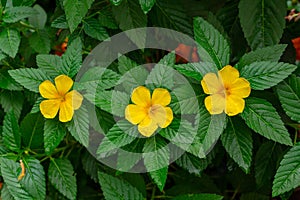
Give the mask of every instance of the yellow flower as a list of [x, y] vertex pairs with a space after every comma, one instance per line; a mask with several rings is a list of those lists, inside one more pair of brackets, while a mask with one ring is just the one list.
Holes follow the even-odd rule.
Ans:
[[214, 73], [210, 73], [206, 74], [201, 82], [201, 84], [205, 93], [211, 95], [205, 98], [205, 105], [210, 114], [219, 114], [224, 111], [229, 116], [233, 116], [243, 112], [245, 106], [245, 102], [243, 98], [249, 97], [251, 91], [250, 84], [246, 79], [240, 78], [238, 70], [231, 66], [227, 65], [218, 72], [218, 76]]
[[152, 98], [150, 92], [147, 88], [143, 86], [139, 86], [133, 90], [132, 94], [131, 99], [134, 104], [130, 104], [126, 107], [125, 112], [125, 118], [131, 123], [135, 125], [139, 124], [138, 125], [138, 129], [141, 134], [146, 137], [150, 137], [157, 129], [158, 127], [165, 128], [170, 125], [173, 119], [173, 113], [170, 107], [166, 107], [171, 103], [171, 98], [170, 93], [165, 89], [161, 88], [157, 88], [153, 91]]
[[43, 100], [40, 104], [40, 108], [42, 115], [46, 118], [52, 119], [56, 116], [59, 110], [59, 120], [62, 122], [66, 122], [71, 120], [73, 116], [75, 110], [79, 109], [82, 103], [83, 99], [82, 95], [75, 90], [69, 91], [73, 85], [73, 80], [65, 75], [60, 75], [55, 78], [55, 86], [51, 81], [47, 80], [43, 82], [39, 85], [39, 91], [42, 97], [47, 98], [47, 100]]

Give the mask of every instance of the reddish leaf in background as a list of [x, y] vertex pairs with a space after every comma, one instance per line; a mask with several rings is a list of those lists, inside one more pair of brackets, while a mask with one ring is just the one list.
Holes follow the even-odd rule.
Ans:
[[[187, 63], [189, 61], [193, 62], [197, 62], [199, 61], [199, 57], [197, 53], [197, 48], [195, 47], [190, 46], [180, 43], [175, 50], [176, 56], [176, 63]], [[188, 60], [185, 59], [187, 58]]]
[[66, 38], [63, 43], [59, 44], [61, 45], [57, 45], [53, 48], [55, 49], [55, 54], [59, 56], [63, 56], [62, 55], [66, 50], [67, 48], [68, 38]]
[[0, 190], [1, 190], [3, 186], [3, 182], [0, 182]]
[[292, 42], [296, 51], [296, 60], [300, 60], [300, 37], [293, 39]]

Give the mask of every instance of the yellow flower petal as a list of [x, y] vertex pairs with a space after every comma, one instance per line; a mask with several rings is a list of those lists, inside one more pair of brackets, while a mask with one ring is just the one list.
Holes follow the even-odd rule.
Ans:
[[218, 74], [219, 74], [219, 77], [221, 77], [221, 81], [222, 79], [224, 85], [227, 86], [232, 83], [237, 79], [239, 78], [239, 71], [235, 68], [229, 65], [226, 66], [220, 70]]
[[221, 90], [223, 89], [222, 81], [221, 83], [215, 73], [207, 73], [203, 78], [201, 82], [201, 84], [203, 89], [206, 94], [213, 94], [217, 93]]
[[75, 110], [79, 109], [81, 105], [83, 100], [83, 96], [78, 92], [75, 90], [73, 90], [69, 92], [65, 95], [65, 99], [66, 103], [67, 103], [71, 104], [73, 109]]
[[148, 117], [146, 117], [138, 126], [138, 130], [143, 136], [148, 137], [152, 136], [155, 131], [156, 131], [158, 127], [156, 123], [157, 122], [155, 122]]
[[164, 107], [166, 115], [165, 123], [163, 124], [158, 124], [161, 128], [165, 128], [170, 125], [173, 119], [173, 113], [171, 108], [169, 107]]
[[147, 115], [147, 110], [144, 109], [146, 108], [137, 105], [131, 104], [130, 104], [126, 107], [125, 112], [125, 118], [130, 122], [133, 124], [137, 124], [141, 122]]
[[225, 99], [222, 95], [218, 94], [214, 94], [214, 95], [209, 96], [205, 98], [205, 106], [211, 115], [212, 114], [218, 114], [222, 113], [225, 109], [225, 105], [226, 105]]
[[245, 98], [249, 96], [251, 91], [250, 84], [246, 79], [242, 78], [239, 78], [235, 80], [230, 86], [230, 91], [229, 89], [230, 94], [241, 97], [241, 98]]
[[63, 101], [65, 102], [61, 102], [60, 106], [59, 115], [59, 121], [64, 122], [72, 121], [71, 120], [74, 114], [74, 109], [72, 108], [72, 104], [68, 103], [70, 102]]
[[150, 92], [147, 88], [143, 86], [140, 86], [138, 87], [133, 90], [131, 98], [132, 102], [136, 104], [136, 105], [143, 106], [143, 107], [150, 106], [151, 103], [151, 99]]
[[163, 106], [168, 106], [166, 105], [170, 104], [171, 100], [171, 96], [168, 90], [161, 88], [156, 88], [153, 92], [152, 97], [152, 101], [151, 99], [152, 104], [159, 104]]
[[62, 96], [63, 96], [70, 90], [73, 85], [73, 80], [69, 77], [65, 75], [60, 75], [55, 78], [55, 83], [58, 93]]
[[40, 110], [42, 114], [45, 118], [52, 119], [56, 116], [60, 106], [61, 100], [57, 99], [52, 99], [54, 100], [43, 100], [40, 104]]
[[226, 99], [226, 104], [225, 113], [229, 116], [233, 116], [243, 112], [245, 105], [245, 100], [237, 96], [233, 95], [229, 95]]
[[51, 99], [59, 98], [60, 97], [58, 93], [56, 88], [51, 81], [47, 80], [43, 82], [39, 85], [39, 91], [42, 97], [46, 98]]

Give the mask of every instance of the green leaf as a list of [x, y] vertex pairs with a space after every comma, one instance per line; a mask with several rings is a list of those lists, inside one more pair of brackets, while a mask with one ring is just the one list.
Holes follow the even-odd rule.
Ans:
[[264, 200], [269, 200], [270, 198], [269, 196], [254, 192], [250, 192], [248, 193], [243, 193], [240, 198], [240, 200], [251, 200], [255, 199]]
[[93, 18], [85, 20], [83, 24], [84, 24], [84, 29], [85, 33], [91, 37], [100, 41], [102, 41], [108, 38], [109, 36], [105, 28], [101, 26], [101, 25], [98, 20], [97, 20]]
[[89, 9], [94, 1], [95, 0], [63, 0], [63, 4], [66, 16], [67, 21], [70, 29], [71, 33], [75, 30], [80, 23], [83, 18], [87, 13]]
[[18, 179], [19, 173], [20, 175], [21, 169], [20, 164], [12, 160], [2, 157], [0, 157], [0, 161], [1, 165], [0, 164], [1, 173], [5, 183], [6, 183], [10, 194], [17, 200], [33, 200], [34, 198], [30, 195], [28, 191], [26, 191], [24, 187]]
[[17, 54], [21, 39], [20, 34], [17, 30], [8, 28], [6, 28], [0, 32], [0, 50], [1, 50], [8, 55], [13, 58], [17, 55], [15, 54]]
[[163, 87], [162, 88], [172, 89], [174, 85], [174, 70], [173, 68], [166, 65], [163, 65], [159, 63], [158, 64], [157, 63], [153, 69], [152, 69], [145, 82], [147, 86], [151, 88], [151, 89]]
[[62, 158], [64, 159], [58, 158], [60, 159], [56, 158], [54, 160], [52, 157], [50, 164], [48, 172], [48, 175], [50, 183], [60, 192], [69, 199], [74, 200], [76, 199], [77, 189], [76, 177], [75, 176], [72, 164], [71, 163], [68, 159]]
[[214, 63], [206, 62], [200, 62], [198, 63], [191, 63], [185, 64], [175, 65], [175, 67], [179, 72], [188, 77], [190, 77], [196, 79], [197, 81], [201, 81], [205, 75], [206, 74], [210, 72], [218, 73], [218, 70], [215, 64]]
[[25, 6], [21, 6], [19, 7], [11, 7], [5, 10], [5, 12], [2, 20], [7, 23], [14, 23], [20, 20], [36, 14], [38, 12], [31, 7]]
[[106, 27], [110, 29], [118, 29], [118, 27], [115, 20], [113, 15], [111, 9], [107, 9], [105, 10], [101, 10], [101, 12], [99, 12], [98, 19], [98, 20], [101, 25], [101, 26]]
[[[201, 104], [200, 111], [199, 115], [200, 113], [198, 132], [198, 136], [197, 134], [198, 140], [196, 138], [195, 141], [198, 141], [202, 143], [204, 151], [206, 154], [213, 148], [220, 136], [223, 132], [225, 127], [226, 127], [226, 116], [223, 112], [223, 114], [215, 115], [210, 115], [203, 104]], [[195, 145], [200, 145], [197, 143], [195, 143]]]
[[16, 152], [20, 151], [21, 143], [21, 134], [20, 134], [18, 122], [16, 118], [13, 110], [11, 110], [5, 115], [3, 123], [3, 130], [2, 134], [3, 138], [3, 141], [6, 147], [13, 151], [17, 151]]
[[68, 24], [66, 18], [66, 16], [64, 15], [62, 15], [60, 16], [54, 20], [51, 24], [51, 27], [61, 29], [66, 29], [68, 28]]
[[[150, 18], [154, 26], [167, 28], [173, 30], [182, 32], [191, 36], [193, 35], [192, 30], [192, 20], [190, 16], [188, 16], [188, 10], [186, 9], [183, 1], [173, 0], [167, 0], [161, 1], [157, 0], [150, 13]], [[153, 1], [154, 0], [150, 0], [149, 2]], [[177, 39], [179, 38], [175, 38], [173, 39]]]
[[39, 86], [42, 82], [46, 80], [50, 80], [50, 79], [45, 73], [42, 69], [26, 68], [23, 69], [9, 70], [9, 73], [12, 78], [13, 78], [20, 84], [29, 90], [35, 92], [39, 92]]
[[62, 63], [63, 69], [62, 67], [62, 72], [70, 77], [74, 77], [80, 69], [82, 62], [82, 44], [80, 38], [77, 38], [72, 41], [72, 42], [68, 47], [67, 51], [62, 55]]
[[45, 173], [43, 167], [40, 163], [40, 161], [34, 158], [30, 157], [26, 158], [24, 158], [23, 161], [26, 171], [24, 178], [21, 181], [21, 183], [24, 188], [33, 198], [34, 199], [45, 199], [46, 195], [46, 186]]
[[175, 200], [201, 200], [199, 199], [204, 200], [222, 200], [223, 198], [224, 197], [219, 195], [213, 194], [187, 194], [183, 195], [180, 195], [172, 199]]
[[131, 143], [139, 134], [137, 128], [137, 126], [131, 124], [131, 123], [124, 119], [117, 122], [108, 132], [105, 136], [106, 136], [102, 141], [98, 148], [97, 153], [98, 155], [103, 153], [108, 152], [114, 149], [119, 148]]
[[53, 151], [60, 143], [63, 139], [66, 134], [66, 130], [64, 125], [58, 121], [52, 120], [45, 120], [44, 129], [44, 146], [46, 154], [48, 154], [48, 155], [53, 152]]
[[210, 24], [202, 18], [198, 17], [194, 19], [194, 29], [195, 39], [197, 43], [198, 49], [198, 54], [200, 55], [202, 61], [207, 62], [215, 63], [215, 64], [219, 70], [220, 69], [229, 64], [230, 48], [227, 41], [226, 40], [223, 35], [222, 35]]
[[262, 90], [267, 89], [278, 84], [280, 82], [289, 76], [297, 67], [297, 66], [286, 63], [279, 62], [281, 63], [266, 61], [262, 61], [260, 62], [255, 62], [249, 65], [243, 67], [240, 72], [241, 76], [245, 78], [250, 82], [251, 88], [251, 89], [258, 90]]
[[156, 1], [157, 0], [139, 0], [139, 2], [144, 13], [147, 14], [151, 9], [154, 5]]
[[277, 93], [282, 106], [286, 113], [291, 119], [300, 123], [300, 78], [295, 76], [296, 75], [292, 75], [289, 79], [285, 80], [278, 85], [277, 84], [276, 91]]
[[96, 184], [98, 181], [98, 175], [99, 163], [88, 151], [84, 151], [86, 152], [84, 153], [81, 160], [82, 166], [85, 171], [91, 178]]
[[132, 69], [138, 66], [138, 64], [129, 58], [124, 55], [123, 55], [119, 57], [118, 58], [118, 69], [122, 75], [126, 74], [128, 72]]
[[6, 113], [10, 111], [12, 109], [14, 112], [16, 120], [17, 119], [19, 119], [24, 102], [24, 95], [22, 92], [14, 91], [9, 91], [5, 90], [0, 93], [0, 103], [2, 107]]
[[9, 74], [7, 69], [1, 69], [0, 72], [0, 88], [8, 90], [16, 90], [16, 91], [24, 89], [9, 75]]
[[[79, 88], [85, 90], [89, 93], [93, 94], [97, 92], [98, 90], [102, 90], [109, 89], [115, 86], [118, 82], [120, 78], [120, 75], [113, 71], [105, 68], [99, 67], [95, 67], [90, 69], [86, 72], [83, 75], [80, 79], [79, 84]], [[98, 96], [98, 93], [94, 95]]]
[[237, 69], [241, 70], [243, 67], [249, 65], [253, 63], [253, 62], [264, 61], [278, 62], [281, 56], [285, 50], [287, 46], [286, 44], [279, 44], [277, 45], [266, 47], [252, 51], [244, 55], [243, 56], [239, 61], [237, 65]]
[[121, 5], [119, 4], [124, 0], [110, 0], [111, 3], [115, 6]]
[[252, 155], [253, 143], [251, 135], [251, 130], [242, 122], [236, 118], [229, 118], [228, 120], [228, 124], [224, 132], [221, 136], [221, 140], [223, 145], [230, 156], [246, 173], [248, 173], [250, 169], [252, 159]]
[[258, 186], [269, 185], [271, 185], [274, 176], [280, 160], [282, 159], [283, 153], [282, 149], [281, 149], [280, 145], [270, 141], [263, 143], [259, 148], [255, 156], [255, 166], [254, 168], [255, 172], [255, 176], [256, 182]]
[[36, 4], [33, 7], [34, 10], [37, 11], [37, 14], [33, 16], [30, 16], [28, 19], [29, 23], [35, 27], [39, 29], [43, 29], [44, 28], [47, 21], [47, 13], [45, 11], [40, 5]]
[[7, 184], [3, 184], [3, 186], [1, 190], [1, 198], [7, 200], [15, 200], [13, 196], [11, 195], [7, 186]]
[[249, 1], [245, 0], [241, 0], [239, 4], [239, 16], [242, 28], [244, 32], [246, 38], [249, 45], [253, 50], [267, 46], [277, 45], [283, 33], [283, 29], [285, 28], [285, 20], [286, 10], [287, 10], [285, 1], [277, 0], [271, 1], [257, 0], [253, 0], [249, 5]]
[[165, 143], [163, 139], [158, 137], [152, 137], [147, 139], [145, 144], [143, 150], [144, 163], [148, 172], [149, 172], [151, 177], [157, 185], [160, 190], [162, 191], [165, 185], [167, 177], [169, 161], [170, 157], [170, 151], [169, 146]]
[[84, 146], [87, 147], [88, 147], [89, 143], [89, 115], [85, 106], [83, 104], [79, 109], [74, 112], [73, 119], [69, 122], [67, 123], [67, 127], [73, 137]]
[[98, 172], [99, 183], [100, 183], [104, 196], [106, 200], [128, 199], [136, 199], [140, 200], [145, 199], [145, 198], [141, 192], [135, 187], [130, 184], [126, 181], [101, 172]]
[[22, 134], [22, 145], [29, 149], [38, 149], [43, 147], [43, 143], [44, 139], [43, 138], [44, 124], [44, 120], [43, 116], [40, 113], [30, 114], [31, 113], [27, 114], [21, 123], [20, 127], [20, 131]]
[[243, 112], [241, 116], [245, 121], [248, 126], [256, 132], [269, 139], [279, 143], [292, 146], [292, 142], [289, 134], [275, 108], [270, 103], [263, 99], [255, 98], [248, 98], [245, 103], [245, 107]]
[[41, 29], [43, 30], [38, 30], [38, 31], [33, 33], [29, 38], [29, 43], [32, 48], [38, 53], [42, 53], [46, 54], [50, 52], [51, 47], [50, 46], [50, 39], [48, 33], [47, 34], [46, 30]]
[[37, 55], [36, 60], [38, 67], [43, 70], [46, 74], [53, 78], [59, 75], [63, 74], [62, 69], [62, 62], [61, 57], [60, 57], [56, 55], [40, 54], [42, 55]]
[[280, 161], [280, 166], [277, 171], [274, 180], [272, 190], [272, 196], [274, 197], [289, 191], [299, 186], [300, 184], [300, 163], [299, 161], [300, 143], [298, 142], [285, 154], [281, 162]]

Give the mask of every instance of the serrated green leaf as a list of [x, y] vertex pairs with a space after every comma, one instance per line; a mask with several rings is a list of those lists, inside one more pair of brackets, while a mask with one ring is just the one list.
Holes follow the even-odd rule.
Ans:
[[283, 108], [287, 114], [291, 119], [300, 123], [300, 78], [295, 76], [296, 75], [292, 75], [289, 79], [285, 80], [276, 86], [276, 91]]
[[247, 98], [245, 104], [245, 108], [241, 116], [245, 121], [248, 126], [256, 132], [269, 139], [282, 144], [288, 145], [292, 146], [292, 141], [289, 134], [275, 108], [270, 103], [263, 99], [255, 98]]
[[279, 41], [283, 33], [283, 30], [285, 26], [286, 5], [286, 1], [276, 0], [272, 1], [256, 0], [252, 1], [249, 5], [249, 1], [245, 0], [241, 0], [239, 4], [239, 16], [240, 20], [245, 36], [250, 47], [254, 50], [262, 47], [274, 45], [278, 44]]
[[40, 54], [41, 55], [37, 55], [36, 60], [38, 67], [44, 71], [48, 75], [53, 78], [59, 75], [63, 74], [62, 69], [61, 71], [62, 66], [62, 62], [61, 57], [60, 57], [56, 55]]
[[50, 154], [60, 143], [63, 139], [66, 133], [66, 131], [65, 126], [61, 123], [55, 120], [45, 120], [44, 129], [44, 146], [46, 154]]
[[1, 165], [0, 164], [1, 173], [11, 195], [17, 200], [32, 200], [34, 199], [25, 189], [23, 185], [19, 182], [18, 177], [21, 170], [20, 164], [12, 160], [2, 157], [0, 157], [0, 161]]
[[135, 187], [134, 187], [126, 181], [101, 172], [98, 172], [98, 176], [102, 191], [106, 200], [126, 199], [133, 199], [144, 200], [145, 198], [141, 192]]
[[6, 28], [0, 32], [0, 50], [1, 50], [8, 55], [13, 58], [15, 57], [18, 51], [21, 39], [20, 34], [17, 30], [8, 28]]
[[83, 155], [81, 160], [82, 166], [85, 171], [91, 178], [96, 184], [98, 181], [98, 171], [99, 167], [98, 166], [99, 163], [87, 150]]
[[199, 17], [194, 19], [194, 29], [195, 39], [197, 43], [198, 49], [198, 54], [200, 55], [202, 61], [207, 62], [215, 63], [218, 69], [222, 69], [225, 65], [229, 64], [230, 48], [228, 43], [224, 37], [210, 24], [202, 18], [200, 17]]
[[127, 92], [131, 92], [133, 89], [137, 87], [145, 84], [145, 80], [146, 80], [149, 74], [149, 72], [143, 67], [135, 67], [131, 69], [126, 73], [125, 74], [124, 73], [119, 82]]
[[91, 37], [100, 41], [102, 41], [108, 38], [109, 36], [105, 28], [101, 26], [101, 25], [97, 19], [91, 18], [92, 19], [88, 19], [83, 22], [84, 26], [84, 29], [85, 33]]
[[165, 1], [156, 1], [155, 5], [152, 9], [150, 13], [150, 18], [152, 22], [155, 26], [162, 27], [182, 32], [191, 36], [193, 35], [192, 28], [192, 19], [188, 16], [188, 12], [185, 8], [184, 3], [183, 1], [167, 0], [163, 0]]
[[51, 24], [51, 27], [56, 28], [62, 29], [66, 29], [68, 28], [68, 24], [66, 18], [66, 16], [64, 15], [62, 15], [60, 16], [54, 20]]
[[299, 161], [300, 143], [298, 142], [285, 154], [281, 162], [280, 161], [280, 166], [277, 171], [274, 180], [272, 190], [272, 196], [274, 197], [289, 191], [299, 186], [300, 180], [300, 163]]
[[184, 75], [188, 77], [190, 77], [196, 79], [197, 81], [201, 81], [205, 75], [206, 74], [210, 72], [218, 73], [218, 70], [215, 64], [210, 62], [200, 62], [198, 63], [191, 63], [185, 64], [175, 65], [176, 70], [177, 70]]
[[[220, 136], [223, 132], [225, 127], [226, 127], [226, 116], [224, 113], [217, 115], [210, 115], [203, 103], [200, 107], [199, 115], [200, 114], [198, 130], [198, 136], [197, 134], [198, 140], [196, 138], [195, 141], [202, 143], [204, 151], [206, 154], [213, 148]], [[197, 143], [193, 144], [196, 145], [200, 145]]]
[[56, 158], [55, 159], [51, 159], [50, 166], [49, 165], [48, 175], [50, 183], [60, 192], [69, 199], [74, 200], [76, 199], [77, 189], [76, 176], [75, 178], [73, 167], [71, 163], [68, 159], [62, 158], [64, 159], [58, 158], [60, 159]]
[[262, 61], [260, 62], [255, 62], [249, 65], [243, 67], [240, 72], [241, 76], [245, 78], [250, 82], [251, 88], [251, 89], [258, 90], [262, 90], [267, 89], [278, 84], [280, 82], [289, 76], [297, 67], [297, 66], [286, 63], [279, 62], [281, 63], [266, 61]]
[[6, 54], [1, 51], [1, 48], [0, 51], [0, 61], [6, 58], [8, 56]]
[[72, 78], [72, 77], [76, 75], [79, 70], [80, 70], [82, 62], [82, 44], [80, 38], [77, 38], [72, 41], [72, 42], [68, 47], [67, 51], [62, 55], [62, 72]]
[[152, 138], [148, 138], [145, 144], [143, 149], [143, 153], [144, 163], [148, 172], [149, 172], [151, 177], [157, 185], [160, 190], [162, 191], [165, 185], [167, 177], [168, 168], [170, 156], [170, 151], [169, 146], [165, 143], [163, 139], [158, 137], [150, 137]]
[[7, 186], [7, 184], [3, 184], [3, 186], [1, 190], [1, 196], [0, 196], [2, 199], [9, 200], [15, 200], [13, 196], [11, 195]]
[[8, 90], [14, 90], [18, 91], [23, 89], [22, 88], [8, 73], [8, 70], [6, 69], [1, 69], [0, 72], [0, 88]]
[[143, 48], [145, 47], [146, 37], [146, 30], [140, 29], [135, 29], [141, 27], [146, 27], [147, 25], [147, 17], [143, 12], [138, 2], [138, 0], [133, 0], [129, 1], [123, 1], [117, 6], [112, 7], [112, 11], [116, 20], [119, 25], [119, 28], [123, 31], [131, 30], [129, 32], [125, 32], [125, 33], [139, 48]]
[[154, 5], [156, 1], [157, 0], [139, 0], [139, 2], [144, 13], [147, 14], [151, 9]]
[[84, 146], [87, 147], [88, 147], [89, 143], [89, 115], [85, 106], [83, 104], [79, 109], [74, 112], [73, 119], [69, 122], [67, 123], [67, 127], [73, 137]]
[[124, 55], [123, 55], [119, 57], [118, 58], [118, 69], [122, 75], [126, 74], [128, 72], [132, 69], [138, 66], [138, 64], [129, 58]]
[[222, 200], [223, 198], [224, 197], [216, 194], [186, 194], [184, 195], [180, 195], [172, 199], [175, 200], [201, 200], [199, 199], [204, 200]]
[[253, 62], [264, 61], [278, 62], [280, 58], [287, 46], [286, 44], [279, 44], [277, 45], [272, 46], [261, 48], [262, 49], [257, 49], [254, 51], [252, 51], [242, 56], [242, 58], [241, 58], [236, 66], [236, 68], [240, 70], [245, 66], [252, 64]]
[[255, 169], [254, 167], [255, 172], [255, 176], [256, 182], [259, 187], [268, 184], [272, 185], [271, 184], [277, 168], [277, 166], [279, 163], [278, 161], [282, 159], [283, 153], [283, 152], [279, 144], [274, 143], [270, 141], [263, 143], [259, 148], [255, 156]]
[[75, 30], [80, 23], [83, 18], [87, 13], [89, 9], [94, 1], [95, 0], [63, 0], [63, 4], [66, 16], [67, 21], [70, 29], [71, 33]]
[[106, 27], [110, 29], [117, 29], [118, 27], [115, 20], [113, 15], [111, 9], [107, 9], [105, 10], [101, 10], [101, 12], [99, 12], [98, 19], [99, 23], [100, 21], [101, 26]]
[[109, 89], [115, 86], [119, 80], [121, 76], [115, 72], [111, 70], [104, 68], [99, 67], [95, 67], [90, 69], [86, 72], [84, 74], [80, 79], [79, 84], [79, 89], [83, 89], [92, 94], [96, 92], [98, 90], [102, 90]]
[[22, 121], [20, 127], [20, 131], [22, 134], [22, 145], [29, 149], [35, 149], [42, 148], [44, 139], [43, 138], [44, 124], [44, 120], [43, 116], [39, 113], [32, 114], [28, 113]]
[[26, 171], [24, 178], [20, 181], [25, 190], [34, 198], [32, 199], [45, 199], [46, 193], [46, 184], [45, 173], [43, 167], [40, 163], [40, 161], [36, 159], [31, 157], [28, 157], [23, 159], [23, 161]]
[[0, 103], [5, 112], [9, 112], [12, 109], [14, 112], [16, 120], [17, 119], [19, 119], [23, 105], [24, 101], [24, 95], [22, 92], [14, 91], [9, 91], [5, 90], [0, 93]]
[[20, 150], [21, 146], [21, 134], [20, 134], [18, 122], [16, 118], [13, 110], [11, 110], [5, 115], [3, 123], [3, 130], [2, 134], [3, 138], [3, 141], [6, 147], [13, 151], [19, 152], [18, 151]]
[[21, 6], [19, 7], [11, 7], [5, 10], [5, 12], [2, 20], [7, 23], [14, 23], [20, 20], [36, 14], [38, 12], [31, 7], [25, 6]]
[[30, 24], [39, 29], [43, 29], [44, 28], [47, 21], [47, 13], [45, 11], [40, 5], [36, 4], [33, 7], [33, 8], [37, 13], [36, 15], [32, 16], [29, 17], [28, 20]]
[[172, 89], [174, 85], [174, 69], [171, 67], [158, 63], [158, 65], [157, 63], [153, 69], [152, 69], [145, 82], [146, 85], [152, 89], [157, 88], [161, 88], [159, 87], [165, 88]]
[[50, 45], [50, 39], [48, 33], [47, 34], [46, 30], [40, 30], [38, 31], [33, 33], [29, 38], [29, 43], [32, 48], [38, 53], [45, 54], [49, 53], [51, 48]]
[[20, 84], [29, 90], [35, 92], [39, 92], [39, 86], [42, 82], [46, 80], [50, 80], [50, 78], [46, 75], [44, 71], [40, 69], [26, 68], [24, 69], [9, 70], [9, 73], [12, 78], [13, 78]]
[[236, 118], [229, 118], [228, 120], [228, 124], [224, 132], [221, 136], [221, 140], [223, 145], [230, 156], [246, 173], [248, 173], [250, 169], [252, 158], [253, 140], [252, 142], [251, 132], [247, 126], [242, 122]]
[[98, 155], [103, 153], [108, 152], [114, 149], [119, 148], [131, 143], [134, 139], [136, 139], [139, 135], [137, 128], [137, 126], [131, 124], [131, 123], [124, 119], [117, 122], [105, 135], [106, 136], [102, 141], [98, 148], [97, 153]]

